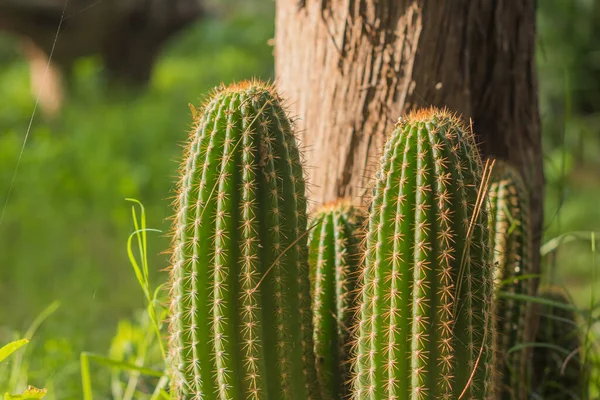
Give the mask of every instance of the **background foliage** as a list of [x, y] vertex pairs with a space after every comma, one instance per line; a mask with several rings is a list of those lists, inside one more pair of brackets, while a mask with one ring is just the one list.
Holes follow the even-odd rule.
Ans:
[[[267, 42], [273, 36], [274, 2], [269, 0], [223, 0], [216, 15], [202, 20], [169, 42], [156, 67], [149, 89], [142, 93], [125, 92], [106, 85], [99, 62], [93, 58], [79, 60], [69, 83], [69, 98], [59, 118], [49, 120], [36, 113], [20, 163], [21, 149], [35, 102], [30, 90], [29, 70], [12, 37], [0, 36], [0, 209], [3, 215], [0, 221], [0, 344], [13, 340], [17, 332], [24, 332], [35, 316], [56, 299], [62, 304], [37, 330], [34, 340], [27, 346], [28, 360], [17, 368], [27, 373], [28, 383], [49, 388], [49, 398], [80, 398], [79, 355], [82, 350], [110, 353], [125, 358], [134, 353], [140, 328], [127, 323], [143, 305], [143, 295], [127, 262], [126, 239], [133, 229], [128, 198], [138, 198], [146, 206], [149, 226], [164, 231], [164, 235], [149, 233], [149, 260], [153, 284], [162, 282], [169, 258], [160, 252], [168, 248], [170, 201], [181, 148], [191, 122], [188, 102], [199, 106], [205, 93], [217, 84], [255, 76], [266, 80], [273, 77], [272, 49]], [[570, 231], [582, 231], [579, 240], [561, 244], [556, 252], [545, 256], [547, 278], [568, 285], [578, 305], [589, 306], [593, 284], [597, 283], [594, 248], [590, 244], [591, 231], [600, 231], [600, 41], [600, 3], [592, 0], [545, 0], [539, 3], [538, 59], [546, 165], [547, 191], [545, 242]], [[98, 398], [110, 398], [110, 368], [92, 367], [94, 386]], [[18, 169], [10, 197], [7, 199], [17, 164]], [[8, 383], [0, 377], [0, 390], [5, 390]]]

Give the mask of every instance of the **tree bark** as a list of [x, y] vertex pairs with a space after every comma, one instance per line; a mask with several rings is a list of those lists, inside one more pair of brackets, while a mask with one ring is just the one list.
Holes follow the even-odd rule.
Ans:
[[542, 227], [544, 183], [534, 55], [535, 25], [535, 0], [512, 1], [498, 0], [484, 2], [468, 0], [377, 0], [278, 0], [275, 43], [276, 81], [283, 97], [288, 99], [292, 114], [297, 116], [312, 186], [311, 198], [316, 205], [342, 197], [363, 198], [387, 134], [401, 115], [412, 108], [432, 105], [450, 108], [471, 119], [483, 156], [506, 159], [519, 167], [530, 190], [533, 225], [536, 231], [534, 248], [539, 248]]
[[[534, 229], [533, 248], [539, 250], [542, 230], [544, 181], [534, 53], [536, 0], [493, 0], [487, 1], [458, 0], [277, 0], [275, 51], [277, 84], [282, 96], [288, 99], [292, 114], [297, 116], [308, 167], [308, 178], [312, 185], [311, 199], [315, 205], [343, 197], [351, 197], [362, 201], [387, 134], [401, 115], [412, 108], [432, 105], [451, 108], [471, 120], [483, 156], [505, 159], [518, 166], [530, 191], [532, 225]], [[540, 262], [539, 251], [534, 251], [534, 273], [539, 272]]]

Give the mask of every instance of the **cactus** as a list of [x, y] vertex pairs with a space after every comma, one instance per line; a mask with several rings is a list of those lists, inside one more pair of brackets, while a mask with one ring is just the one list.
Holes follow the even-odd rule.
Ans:
[[347, 383], [349, 379], [350, 351], [350, 330], [353, 325], [353, 319], [355, 311], [356, 285], [361, 257], [359, 253], [360, 239], [359, 231], [364, 221], [362, 213], [346, 201], [341, 201], [323, 207], [316, 212], [310, 222], [311, 233], [309, 240], [309, 258], [311, 285], [311, 291], [313, 298], [313, 335], [317, 375], [324, 399], [336, 399], [347, 398], [350, 393]]
[[[585, 374], [582, 365], [582, 349], [573, 306], [568, 296], [560, 288], [550, 287], [540, 291], [539, 298], [556, 304], [544, 303], [541, 307], [539, 326], [535, 340], [536, 344], [533, 353], [533, 386], [536, 397], [546, 400], [581, 399], [588, 398], [584, 395], [587, 386], [584, 381]], [[564, 305], [564, 308], [556, 305]]]
[[472, 135], [455, 116], [447, 111], [433, 108], [414, 112], [398, 122], [386, 144], [375, 183], [366, 241], [365, 269], [361, 279], [362, 293], [355, 365], [354, 394], [355, 399], [488, 399], [493, 397], [493, 276], [487, 246], [488, 234], [486, 205], [480, 192], [483, 179], [481, 161]]
[[307, 227], [305, 189], [299, 153], [291, 125], [274, 90], [268, 85], [257, 82], [246, 82], [218, 89], [201, 111], [189, 141], [179, 183], [174, 230], [170, 299], [169, 362], [172, 370], [174, 391], [179, 399], [318, 399], [313, 345], [307, 246]]
[[[498, 289], [509, 293], [533, 296], [533, 280], [527, 277], [531, 272], [531, 235], [529, 217], [529, 201], [527, 191], [518, 171], [503, 161], [497, 160], [493, 168], [488, 191], [489, 211], [490, 247], [493, 253], [493, 261], [496, 281], [500, 283]], [[498, 339], [497, 367], [499, 378], [497, 385], [502, 398], [513, 399], [513, 398], [526, 399], [528, 385], [527, 362], [530, 347], [526, 347], [515, 351], [510, 350], [516, 345], [532, 342], [530, 325], [532, 320], [530, 303], [506, 298], [498, 298], [496, 308], [496, 323]]]

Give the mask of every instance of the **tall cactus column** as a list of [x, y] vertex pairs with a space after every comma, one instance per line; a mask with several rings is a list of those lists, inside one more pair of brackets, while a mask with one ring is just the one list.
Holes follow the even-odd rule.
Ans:
[[175, 391], [179, 399], [318, 399], [314, 363], [307, 254], [306, 209], [305, 189], [299, 155], [292, 129], [278, 98], [271, 87], [257, 82], [245, 82], [226, 88], [219, 88], [202, 110], [187, 147], [186, 158], [182, 167], [174, 231], [170, 302], [170, 360]]
[[[497, 160], [494, 166], [488, 192], [489, 207], [490, 246], [493, 253], [493, 261], [498, 290], [516, 294], [533, 296], [533, 280], [526, 276], [531, 274], [531, 229], [529, 217], [529, 195], [518, 171], [502, 160]], [[529, 380], [527, 367], [530, 351], [529, 346], [519, 350], [511, 351], [514, 346], [533, 341], [531, 335], [532, 329], [531, 306], [528, 302], [502, 298], [498, 300], [496, 310], [498, 338], [498, 354], [497, 365], [500, 391], [502, 399], [528, 399]]]
[[445, 111], [430, 109], [412, 113], [400, 121], [387, 142], [376, 179], [366, 242], [366, 264], [363, 278], [355, 369], [354, 395], [355, 399], [490, 399], [493, 395], [493, 303], [492, 272], [488, 257], [487, 241], [488, 237], [486, 207], [479, 193], [482, 177], [481, 161], [471, 135], [455, 116]]

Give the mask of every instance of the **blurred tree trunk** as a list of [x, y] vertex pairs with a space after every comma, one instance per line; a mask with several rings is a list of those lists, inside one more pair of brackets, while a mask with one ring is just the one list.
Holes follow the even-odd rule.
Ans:
[[[483, 1], [461, 0], [278, 0], [275, 48], [277, 82], [281, 94], [289, 100], [292, 114], [297, 115], [308, 166], [312, 200], [318, 204], [344, 196], [362, 199], [369, 179], [373, 174], [386, 135], [400, 116], [410, 108], [432, 105], [448, 107], [471, 119], [484, 156], [506, 159], [519, 167], [531, 192], [532, 222], [535, 230], [533, 248], [539, 249], [542, 229], [544, 181], [534, 53], [536, 0], [501, 0]], [[539, 271], [539, 252], [534, 251], [534, 270]]]
[[[0, 31], [16, 34], [23, 38], [25, 53], [31, 63], [32, 74], [43, 74], [46, 68], [38, 68], [44, 59], [47, 65], [49, 54], [54, 50], [50, 67], [52, 73], [44, 78], [36, 75], [32, 82], [44, 82], [44, 89], [60, 88], [60, 76], [69, 70], [77, 58], [98, 54], [102, 58], [107, 73], [112, 80], [122, 84], [142, 86], [148, 82], [154, 62], [164, 42], [171, 36], [199, 17], [202, 11], [200, 0], [0, 0]], [[47, 94], [50, 98], [59, 99], [59, 95]], [[58, 81], [51, 83], [46, 82], [56, 77]], [[36, 94], [39, 87], [32, 87]], [[57, 39], [57, 33], [60, 25], [60, 33]], [[42, 97], [41, 104], [45, 104]]]

